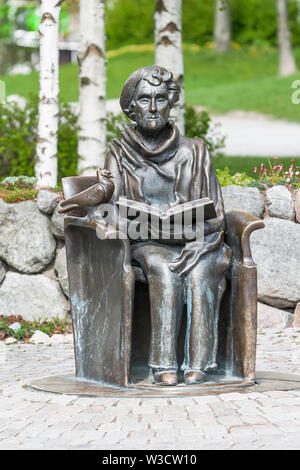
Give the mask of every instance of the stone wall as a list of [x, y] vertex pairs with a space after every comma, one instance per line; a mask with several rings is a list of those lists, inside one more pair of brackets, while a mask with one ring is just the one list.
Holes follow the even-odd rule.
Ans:
[[286, 186], [276, 185], [262, 193], [255, 187], [225, 186], [222, 190], [226, 211], [239, 210], [247, 212], [264, 219], [265, 229], [254, 232], [251, 237], [251, 248], [253, 257], [258, 269], [258, 296], [259, 300], [258, 311], [259, 327], [279, 327], [300, 326], [300, 196], [300, 190], [291, 192]]
[[[22, 315], [25, 320], [64, 317], [69, 310], [67, 273], [66, 268], [66, 256], [64, 244], [63, 215], [58, 214], [60, 196], [56, 193], [41, 189], [36, 202], [32, 201], [11, 204], [5, 203], [0, 197], [0, 315]], [[235, 186], [227, 186], [222, 189], [226, 211], [235, 210], [245, 211], [265, 220], [266, 229], [254, 232], [251, 238], [251, 246], [254, 259], [258, 267], [259, 327], [281, 327], [300, 326], [300, 190], [291, 193], [285, 186], [275, 186], [262, 193], [256, 188]]]

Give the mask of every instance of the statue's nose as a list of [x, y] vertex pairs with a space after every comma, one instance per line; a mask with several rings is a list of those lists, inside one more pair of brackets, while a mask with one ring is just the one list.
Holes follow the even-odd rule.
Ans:
[[151, 99], [150, 108], [150, 112], [154, 113], [154, 111], [155, 113], [157, 109], [156, 107], [156, 103], [154, 98]]

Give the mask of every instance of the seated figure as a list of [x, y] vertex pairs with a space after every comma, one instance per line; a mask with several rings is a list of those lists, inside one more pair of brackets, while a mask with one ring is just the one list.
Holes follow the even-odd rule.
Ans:
[[[202, 139], [192, 139], [181, 136], [174, 122], [169, 119], [171, 109], [179, 98], [180, 88], [166, 69], [156, 66], [150, 66], [138, 70], [130, 76], [124, 85], [120, 102], [122, 110], [135, 124], [126, 126], [121, 139], [115, 139], [106, 158], [104, 175], [109, 181], [109, 198], [98, 197], [97, 204], [106, 200], [113, 206], [116, 219], [118, 215], [117, 203], [122, 196], [137, 202], [172, 207], [191, 201], [207, 198], [214, 202], [216, 218], [204, 221], [202, 241], [146, 239], [123, 241], [118, 250], [124, 249], [124, 257], [120, 264], [128, 274], [129, 270], [135, 269], [142, 273], [148, 285], [151, 325], [148, 365], [152, 369], [155, 385], [177, 385], [179, 366], [184, 372], [184, 382], [188, 385], [203, 383], [207, 380], [207, 372], [216, 370], [219, 359], [225, 371], [229, 355], [234, 376], [232, 363], [237, 360], [237, 369], [245, 371], [235, 374], [253, 378], [253, 361], [250, 356], [255, 356], [256, 310], [256, 269], [248, 251], [249, 235], [254, 229], [263, 227], [263, 223], [245, 213], [225, 219], [222, 195], [218, 181], [213, 169], [207, 145]], [[84, 260], [81, 276], [86, 280], [79, 282], [73, 271], [79, 272], [75, 253], [80, 243], [84, 243], [84, 234], [75, 240], [74, 227], [94, 228], [98, 234], [106, 230], [105, 222], [90, 214], [89, 221], [76, 214], [76, 206], [85, 206], [89, 215], [88, 203], [80, 203], [80, 196], [85, 200], [88, 189], [96, 181], [90, 177], [78, 177], [76, 184], [68, 178], [63, 182], [64, 187], [66, 211], [69, 203], [79, 202], [69, 207], [75, 212], [65, 220], [67, 253], [73, 315], [77, 369], [77, 376], [124, 385], [128, 383], [128, 365], [131, 360], [131, 320], [133, 295], [129, 294], [130, 289], [134, 290], [134, 278], [125, 276], [119, 281], [122, 303], [120, 309], [121, 338], [118, 351], [120, 362], [126, 352], [126, 379], [115, 378], [113, 372], [107, 372], [108, 364], [99, 366], [101, 373], [94, 373], [95, 365], [86, 367], [83, 363], [92, 347], [85, 344], [82, 319], [89, 307], [96, 318], [97, 296], [102, 298], [104, 292], [95, 293], [92, 288], [84, 287], [84, 282], [89, 282], [88, 265]], [[255, 270], [248, 270], [240, 282], [235, 270], [230, 271], [238, 282], [230, 282], [228, 299], [223, 299], [226, 286], [225, 274], [229, 272], [233, 249], [233, 261], [241, 260], [242, 265]], [[241, 319], [234, 324], [235, 316], [240, 314], [232, 306], [237, 300], [237, 288], [243, 286], [248, 275], [252, 294], [251, 305], [247, 311], [248, 292], [240, 301], [246, 312], [240, 312]], [[183, 363], [178, 365], [178, 339], [185, 304], [186, 310]], [[106, 299], [103, 316], [99, 335], [107, 335], [106, 326], [110, 312]], [[99, 337], [97, 341], [105, 343], [97, 357], [99, 361], [110, 361], [104, 357], [111, 346]], [[88, 246], [106, 243], [109, 250], [109, 242], [104, 240], [96, 242], [92, 234]], [[103, 280], [105, 275], [90, 266], [90, 276], [96, 275]], [[97, 194], [107, 193], [104, 182]], [[222, 300], [224, 305], [220, 322], [219, 318]], [[110, 189], [113, 175], [114, 191]], [[73, 195], [80, 190], [84, 196]], [[85, 251], [82, 244], [80, 259]], [[89, 296], [93, 295], [95, 300], [89, 300]], [[102, 254], [103, 263], [106, 255]], [[235, 360], [234, 351], [238, 352]], [[124, 308], [124, 297], [127, 303]]]
[[123, 111], [136, 124], [126, 127], [121, 140], [115, 140], [106, 159], [105, 166], [114, 176], [115, 191], [113, 197], [116, 202], [121, 195], [140, 202], [170, 206], [206, 197], [214, 201], [217, 214], [217, 219], [206, 222], [204, 244], [196, 241], [176, 245], [150, 240], [132, 245], [132, 258], [142, 269], [147, 279], [149, 286], [151, 321], [151, 339], [149, 365], [153, 370], [155, 382], [161, 384], [176, 385], [178, 364], [176, 354], [178, 333], [183, 309], [184, 289], [187, 294], [187, 328], [185, 342], [184, 379], [187, 384], [204, 382], [206, 369], [215, 368], [218, 336], [217, 330], [219, 309], [226, 282], [224, 276], [230, 262], [230, 250], [223, 240], [224, 226], [224, 213], [222, 196], [218, 182], [212, 167], [208, 149], [203, 140], [186, 138], [180, 135], [176, 126], [169, 118], [171, 109], [178, 99], [180, 90], [171, 73], [161, 67], [151, 66], [139, 70], [129, 77], [124, 86], [120, 102]]

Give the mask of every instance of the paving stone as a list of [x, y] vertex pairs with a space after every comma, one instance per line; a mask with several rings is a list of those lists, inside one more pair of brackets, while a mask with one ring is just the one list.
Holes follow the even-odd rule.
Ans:
[[[259, 393], [250, 391], [244, 394], [233, 393], [214, 396], [156, 399], [109, 398], [69, 397], [38, 392], [22, 388], [22, 383], [27, 383], [35, 377], [74, 371], [73, 354], [72, 345], [64, 344], [50, 348], [45, 345], [31, 345], [9, 346], [7, 365], [0, 369], [0, 381], [2, 392], [0, 403], [0, 415], [1, 423], [5, 422], [5, 429], [1, 428], [0, 435], [0, 448], [37, 449], [160, 449], [268, 449], [291, 448], [300, 449], [300, 391]], [[259, 337], [257, 368], [290, 372], [300, 375], [300, 364], [296, 364], [293, 355], [300, 341], [300, 330], [290, 328], [283, 331], [264, 329]]]

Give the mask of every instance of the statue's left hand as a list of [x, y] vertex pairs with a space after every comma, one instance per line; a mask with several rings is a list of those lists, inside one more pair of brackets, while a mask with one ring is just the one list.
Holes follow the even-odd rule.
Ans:
[[206, 253], [214, 250], [218, 248], [221, 244], [224, 238], [224, 231], [214, 233], [212, 239], [207, 244], [203, 244], [196, 241], [194, 242], [187, 243], [180, 255], [174, 262], [169, 264], [169, 269], [174, 272], [177, 272], [179, 276], [187, 275], [198, 262], [201, 257]]

